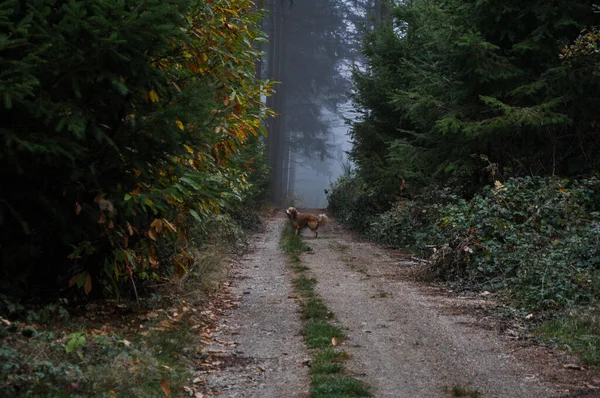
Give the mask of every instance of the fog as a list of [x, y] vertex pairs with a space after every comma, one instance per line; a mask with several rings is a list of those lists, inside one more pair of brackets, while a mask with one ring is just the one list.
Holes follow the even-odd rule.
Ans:
[[317, 208], [328, 207], [324, 191], [349, 167], [348, 152], [351, 148], [347, 119], [353, 119], [351, 98], [351, 69], [359, 60], [360, 32], [368, 28], [369, 14], [366, 10], [376, 7], [376, 1], [367, 0], [361, 1], [323, 0], [285, 1], [275, 0], [266, 4], [270, 11], [265, 17], [264, 28], [269, 40], [261, 46], [265, 57], [259, 66], [261, 77], [279, 82], [275, 85], [276, 93], [267, 99], [267, 105], [278, 113], [277, 117], [269, 120], [267, 126], [269, 135], [267, 141], [271, 171], [270, 180], [270, 198], [275, 204], [285, 206], [293, 204], [300, 207]]

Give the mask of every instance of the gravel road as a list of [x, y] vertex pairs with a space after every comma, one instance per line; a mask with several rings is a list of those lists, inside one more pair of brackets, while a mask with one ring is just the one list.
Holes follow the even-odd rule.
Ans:
[[[521, 362], [497, 332], [474, 326], [470, 315], [446, 309], [438, 295], [424, 293], [422, 286], [406, 279], [407, 260], [391, 252], [357, 240], [332, 220], [327, 227], [319, 230], [319, 238], [315, 239], [310, 231], [304, 231], [304, 238], [314, 251], [303, 255], [302, 262], [310, 268], [309, 275], [317, 279], [316, 291], [335, 315], [335, 321], [346, 330], [347, 336], [341, 346], [351, 357], [345, 366], [353, 375], [369, 384], [375, 397], [420, 398], [451, 397], [453, 387], [458, 386], [480, 394], [482, 398], [497, 397], [567, 397], [565, 390], [547, 382], [541, 371], [531, 364]], [[210, 392], [226, 397], [309, 397], [309, 381], [307, 360], [310, 356], [303, 344], [297, 303], [291, 287], [293, 276], [278, 245], [282, 229], [286, 220], [282, 211], [280, 216], [267, 220], [266, 230], [254, 238], [252, 252], [243, 258], [233, 277], [232, 294], [240, 299], [239, 307], [221, 320], [212, 350], [226, 350], [233, 358], [221, 369], [207, 376]], [[219, 344], [218, 341], [235, 341], [235, 345]]]

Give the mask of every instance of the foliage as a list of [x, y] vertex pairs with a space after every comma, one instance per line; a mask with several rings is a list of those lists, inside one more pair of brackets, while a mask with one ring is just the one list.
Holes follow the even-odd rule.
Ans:
[[[89, 292], [120, 294], [126, 282], [183, 274], [192, 261], [186, 242], [191, 228], [224, 211], [233, 211], [244, 199], [254, 202], [264, 188], [261, 141], [262, 120], [271, 114], [260, 99], [270, 93], [270, 85], [255, 78], [254, 62], [259, 56], [251, 42], [263, 39], [257, 28], [262, 14], [250, 0], [178, 0], [145, 2], [142, 9], [136, 1], [106, 2], [102, 1], [72, 2], [9, 0], [0, 5], [0, 24], [4, 27], [0, 42], [0, 67], [3, 71], [0, 88], [3, 94], [0, 107], [0, 179], [13, 189], [0, 191], [0, 225], [1, 289], [23, 294], [74, 284]], [[166, 246], [173, 248], [167, 255], [159, 251]]]
[[[505, 2], [450, 0], [419, 0], [397, 3], [389, 20], [367, 34], [363, 46], [365, 65], [354, 69], [355, 104], [362, 116], [352, 127], [353, 148], [350, 154], [357, 166], [357, 173], [383, 204], [393, 201], [396, 196], [407, 196], [434, 180], [456, 184], [468, 196], [495, 179], [504, 180], [512, 176], [535, 175], [572, 175], [597, 169], [598, 155], [598, 77], [591, 74], [583, 74], [560, 59], [559, 54], [562, 48], [576, 38], [582, 28], [598, 24], [599, 15], [591, 12], [592, 1], [560, 1], [549, 4], [535, 0]], [[590, 33], [583, 41], [589, 43], [596, 37]]]
[[548, 320], [537, 326], [534, 331], [536, 335], [540, 336], [544, 341], [554, 344], [567, 351], [578, 354], [584, 364], [593, 365], [596, 369], [600, 368], [600, 336], [598, 336], [600, 328], [600, 321], [599, 312], [597, 307], [585, 307], [572, 313], [568, 316], [564, 315]]
[[354, 176], [348, 172], [333, 183], [327, 194], [328, 204], [329, 211], [341, 222], [350, 226], [354, 229], [361, 231], [365, 230], [370, 224], [371, 217], [380, 212], [378, 205], [378, 201], [372, 190], [369, 190], [367, 184], [359, 177]]
[[366, 237], [394, 248], [411, 248], [424, 255], [429, 255], [429, 247], [440, 248], [430, 259], [432, 275], [468, 286], [491, 290], [502, 288], [514, 299], [528, 309], [557, 309], [596, 302], [600, 284], [600, 215], [598, 207], [600, 190], [600, 181], [595, 178], [576, 180], [525, 177], [510, 179], [504, 184], [499, 182], [467, 200], [443, 190], [400, 202], [392, 209], [375, 217], [369, 226], [361, 231]]

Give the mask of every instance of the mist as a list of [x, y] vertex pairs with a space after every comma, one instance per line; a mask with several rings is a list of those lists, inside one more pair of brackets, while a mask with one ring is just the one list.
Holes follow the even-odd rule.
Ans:
[[267, 105], [279, 115], [269, 120], [267, 126], [268, 134], [267, 143], [271, 170], [269, 199], [274, 203], [282, 206], [293, 205], [309, 208], [327, 208], [325, 191], [350, 165], [347, 153], [351, 148], [348, 119], [352, 119], [351, 86], [351, 68], [359, 62], [360, 32], [368, 28], [373, 10], [377, 8], [377, 1], [352, 1], [330, 0], [286, 1], [275, 0], [266, 3], [269, 12], [265, 17], [263, 26], [269, 40], [261, 46], [265, 56], [258, 68], [262, 78], [279, 82], [275, 87], [276, 93], [267, 99]]

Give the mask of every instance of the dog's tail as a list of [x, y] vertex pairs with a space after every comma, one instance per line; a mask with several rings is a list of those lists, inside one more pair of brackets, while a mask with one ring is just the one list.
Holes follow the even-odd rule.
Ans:
[[318, 218], [319, 225], [327, 225], [328, 221], [328, 217], [324, 214], [320, 214], [319, 213]]

